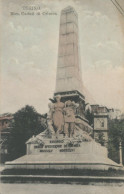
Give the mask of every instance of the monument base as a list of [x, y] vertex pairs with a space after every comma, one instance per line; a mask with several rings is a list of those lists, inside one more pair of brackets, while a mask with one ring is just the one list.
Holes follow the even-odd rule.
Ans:
[[28, 144], [27, 155], [26, 155], [15, 160], [11, 162], [6, 162], [5, 168], [8, 169], [58, 169], [62, 170], [69, 169], [82, 169], [101, 170], [116, 169], [120, 169], [123, 167], [122, 166], [109, 159], [107, 156], [107, 149], [94, 141], [94, 140], [87, 142], [82, 141], [72, 138], [63, 139], [45, 139], [43, 143], [41, 144], [36, 144], [35, 142], [31, 144]]

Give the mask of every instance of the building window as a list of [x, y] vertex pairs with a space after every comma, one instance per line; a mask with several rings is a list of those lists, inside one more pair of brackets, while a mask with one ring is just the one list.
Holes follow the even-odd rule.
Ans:
[[104, 121], [101, 122], [101, 127], [104, 127]]

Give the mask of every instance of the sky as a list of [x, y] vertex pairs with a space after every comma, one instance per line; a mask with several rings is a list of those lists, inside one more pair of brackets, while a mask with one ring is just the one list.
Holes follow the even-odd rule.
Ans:
[[[0, 112], [3, 113], [9, 112], [13, 113], [28, 104], [35, 107], [38, 112], [42, 114], [48, 112], [48, 106], [49, 98], [52, 98], [55, 90], [56, 73], [59, 38], [60, 13], [63, 8], [70, 5], [75, 8], [78, 14], [79, 35], [79, 39], [81, 62], [83, 83], [85, 87], [85, 92], [88, 97], [90, 103], [93, 104], [93, 103], [107, 106], [109, 108], [118, 108], [124, 111], [124, 29], [124, 16], [121, 15], [111, 1], [107, 0], [62, 0], [1, 0], [1, 27], [2, 25], [1, 34], [1, 70], [1, 82], [0, 86], [1, 90]], [[39, 6], [41, 15], [21, 15], [21, 12], [33, 12], [31, 11], [23, 11], [23, 6], [31, 6]], [[118, 0], [118, 2], [124, 10], [124, 4], [123, 0]], [[56, 15], [43, 15], [44, 12], [52, 13], [56, 13]], [[19, 13], [20, 15], [11, 15], [11, 12]]]

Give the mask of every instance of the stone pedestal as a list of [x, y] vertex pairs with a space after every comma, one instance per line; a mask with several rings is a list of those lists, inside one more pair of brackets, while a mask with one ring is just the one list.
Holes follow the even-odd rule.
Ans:
[[68, 169], [84, 169], [107, 170], [110, 168], [117, 169], [121, 168], [121, 165], [119, 165], [111, 160], [107, 157], [107, 149], [94, 141], [87, 141], [87, 142], [72, 138], [68, 138], [66, 139], [62, 138], [56, 139], [52, 138], [54, 139], [45, 139], [40, 143], [28, 143], [27, 146], [27, 155], [26, 155], [11, 162], [7, 162], [6, 164], [6, 168], [11, 169], [9, 168], [16, 169]]

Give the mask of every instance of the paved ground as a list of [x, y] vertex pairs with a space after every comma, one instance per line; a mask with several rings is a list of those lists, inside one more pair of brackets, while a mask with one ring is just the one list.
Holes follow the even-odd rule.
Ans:
[[80, 185], [76, 185], [58, 184], [1, 184], [0, 187], [0, 194], [124, 194], [124, 186], [98, 186]]

